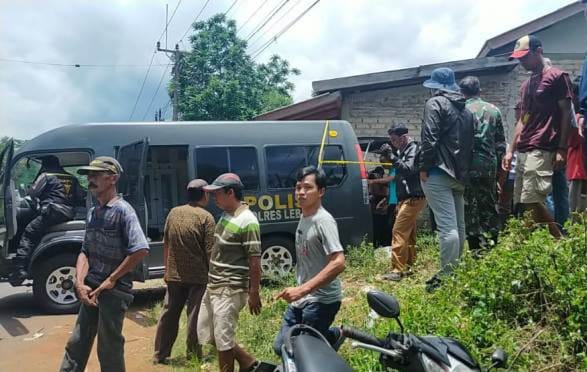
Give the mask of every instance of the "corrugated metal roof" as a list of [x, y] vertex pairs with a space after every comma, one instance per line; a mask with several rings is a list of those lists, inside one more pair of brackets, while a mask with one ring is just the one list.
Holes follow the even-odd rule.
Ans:
[[381, 89], [398, 86], [413, 85], [421, 82], [428, 78], [434, 69], [440, 67], [449, 67], [453, 69], [457, 75], [469, 74], [474, 72], [481, 74], [501, 69], [506, 70], [511, 70], [517, 65], [517, 61], [509, 61], [507, 57], [487, 57], [425, 65], [411, 68], [388, 71], [324, 80], [316, 81], [312, 83], [313, 91], [318, 94], [342, 90], [366, 90]]

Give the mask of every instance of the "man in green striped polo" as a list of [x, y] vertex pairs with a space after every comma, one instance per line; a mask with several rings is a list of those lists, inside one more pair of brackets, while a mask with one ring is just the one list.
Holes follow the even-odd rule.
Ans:
[[212, 193], [216, 203], [223, 213], [216, 226], [209, 268], [207, 289], [202, 303], [198, 320], [198, 338], [201, 344], [208, 343], [216, 346], [221, 372], [230, 372], [234, 371], [234, 359], [238, 362], [241, 371], [253, 370], [259, 364], [255, 359], [236, 343], [235, 337], [239, 313], [248, 302], [251, 313], [256, 315], [260, 313], [261, 307], [259, 292], [261, 271], [260, 266], [261, 247], [259, 222], [254, 214], [242, 200], [243, 185], [238, 175], [231, 173], [221, 174], [211, 185], [203, 187], [205, 191]]

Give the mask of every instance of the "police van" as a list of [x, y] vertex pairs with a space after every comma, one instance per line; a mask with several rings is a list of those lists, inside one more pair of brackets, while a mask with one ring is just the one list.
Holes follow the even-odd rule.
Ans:
[[[238, 173], [245, 187], [244, 200], [259, 219], [261, 226], [262, 248], [261, 264], [264, 276], [282, 276], [293, 270], [295, 263], [295, 232], [301, 212], [293, 196], [297, 170], [308, 165], [316, 165], [322, 147], [323, 168], [328, 176], [328, 187], [323, 203], [337, 221], [343, 245], [359, 245], [363, 239], [370, 239], [372, 225], [368, 202], [366, 169], [361, 162], [362, 152], [352, 127], [345, 121], [288, 121], [282, 122], [182, 122], [150, 123], [96, 123], [64, 126], [44, 133], [26, 143], [15, 152], [13, 143], [9, 142], [1, 154], [0, 169], [2, 180], [0, 196], [0, 277], [7, 282], [20, 237], [31, 215], [30, 201], [26, 197], [26, 192], [39, 171], [41, 156], [56, 155], [65, 170], [78, 178], [83, 187], [87, 181], [75, 171], [99, 155], [115, 156], [125, 169], [117, 189], [135, 209], [150, 243], [150, 253], [137, 280], [163, 277], [163, 234], [166, 217], [171, 208], [186, 203], [185, 187], [190, 179], [201, 178], [211, 182], [220, 174], [228, 172]], [[74, 220], [51, 226], [33, 253], [28, 270], [36, 299], [46, 311], [54, 313], [74, 312], [79, 304], [74, 291], [75, 263], [83, 240], [86, 212], [93, 202], [88, 192], [85, 205], [77, 206]], [[212, 201], [208, 206], [216, 218], [221, 214]]]

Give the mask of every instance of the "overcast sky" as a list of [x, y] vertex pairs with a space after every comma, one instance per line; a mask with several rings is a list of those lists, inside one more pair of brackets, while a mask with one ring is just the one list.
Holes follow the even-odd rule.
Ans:
[[[110, 66], [74, 68], [0, 61], [0, 135], [27, 139], [58, 126], [83, 122], [128, 121], [157, 41], [165, 26], [165, 3], [169, 4], [169, 15], [178, 4], [178, 0], [44, 0], [0, 1], [0, 58], [66, 64], [89, 64]], [[417, 0], [403, 1], [377, 0], [322, 0], [256, 59], [262, 63], [272, 54], [278, 54], [302, 71], [301, 75], [292, 79], [296, 85], [294, 100], [299, 101], [311, 97], [311, 81], [475, 57], [485, 40], [573, 2], [569, 0], [466, 0]], [[152, 120], [156, 108], [165, 107], [169, 100], [165, 86], [169, 77], [168, 60], [165, 54], [158, 52], [131, 120]], [[282, 0], [238, 0], [228, 15], [240, 25], [250, 18], [238, 34], [245, 39]], [[289, 0], [280, 13], [250, 40], [250, 52], [255, 51], [312, 4], [316, 0]], [[206, 0], [182, 0], [169, 26], [168, 40], [170, 49], [180, 39], [203, 6]], [[226, 11], [234, 0], [210, 0], [200, 19]], [[182, 50], [190, 46], [185, 41], [180, 44]], [[163, 84], [155, 95], [157, 87], [163, 76]], [[124, 67], [119, 65], [140, 65], [132, 67]]]

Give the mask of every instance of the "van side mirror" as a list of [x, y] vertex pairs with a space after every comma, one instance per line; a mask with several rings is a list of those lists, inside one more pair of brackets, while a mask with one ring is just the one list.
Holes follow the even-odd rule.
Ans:
[[369, 291], [367, 294], [367, 300], [370, 307], [372, 309], [379, 315], [386, 318], [392, 318], [397, 319], [400, 315], [400, 307], [398, 302], [395, 297], [379, 291]]
[[499, 348], [497, 348], [493, 353], [491, 357], [492, 364], [489, 370], [496, 368], [505, 368], [507, 364], [507, 361], [508, 357], [506, 353], [503, 349]]

